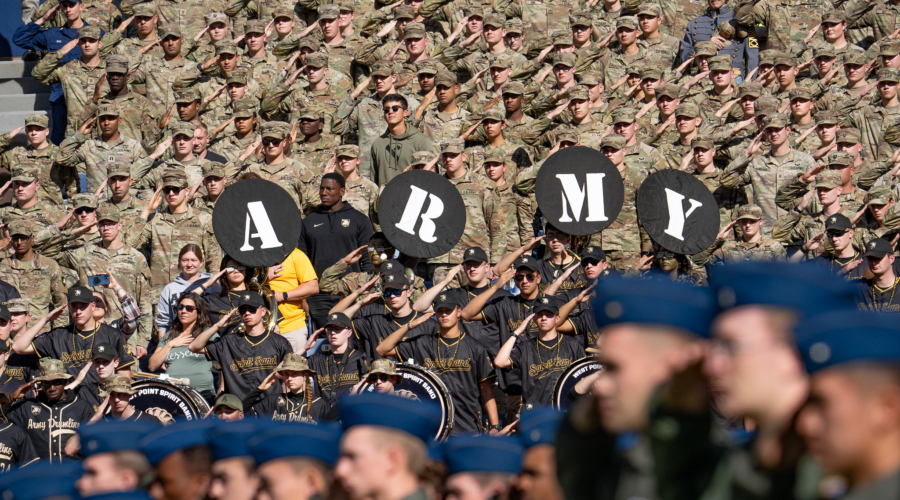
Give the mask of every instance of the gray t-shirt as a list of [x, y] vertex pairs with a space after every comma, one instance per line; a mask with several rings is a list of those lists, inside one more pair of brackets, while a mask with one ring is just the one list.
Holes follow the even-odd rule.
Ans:
[[[207, 399], [215, 397], [216, 391], [212, 374], [213, 364], [203, 353], [194, 353], [189, 350], [188, 346], [172, 347], [167, 356], [165, 362], [167, 366], [166, 372], [170, 377], [179, 378], [189, 378], [190, 386], [199, 392]], [[164, 347], [167, 342], [176, 337], [172, 336], [161, 341], [158, 347]], [[219, 337], [215, 334], [210, 341]]]

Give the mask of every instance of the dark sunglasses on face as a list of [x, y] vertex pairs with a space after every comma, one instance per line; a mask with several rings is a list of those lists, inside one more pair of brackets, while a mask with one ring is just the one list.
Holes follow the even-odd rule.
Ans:
[[535, 279], [535, 274], [533, 273], [529, 273], [527, 274], [516, 274], [514, 278], [516, 282], [527, 281], [532, 283]]
[[395, 250], [391, 247], [370, 247], [372, 246], [368, 247], [368, 251], [371, 252], [384, 253], [389, 250], [391, 251]]
[[672, 252], [661, 252], [656, 254], [656, 258], [658, 259], [667, 258], [673, 258], [675, 254]]
[[831, 238], [836, 238], [841, 237], [846, 234], [847, 230], [830, 230], [826, 232], [827, 236]]
[[30, 236], [20, 235], [11, 235], [11, 241], [23, 241], [27, 240], [31, 237]]
[[243, 272], [246, 270], [246, 267], [241, 265], [238, 265], [234, 266], [228, 266], [226, 269], [228, 273], [236, 271]]
[[385, 114], [391, 112], [397, 112], [402, 109], [403, 109], [403, 107], [399, 105], [393, 105], [391, 106], [387, 106], [383, 107], [383, 111]]
[[274, 146], [280, 144], [281, 140], [282, 139], [270, 139], [266, 138], [268, 139], [263, 139], [262, 144], [265, 146]]
[[181, 190], [183, 188], [177, 187], [164, 187], [162, 192], [166, 195], [173, 194], [178, 194]]
[[92, 213], [96, 210], [92, 208], [79, 208], [75, 210], [75, 215], [81, 215], [87, 213]]
[[187, 311], [188, 313], [192, 313], [196, 311], [198, 307], [190, 305], [179, 304], [176, 308], [180, 311]]
[[385, 382], [387, 382], [390, 378], [390, 376], [385, 374], [378, 374], [374, 375], [371, 375], [366, 378], [366, 381], [371, 384], [372, 384], [378, 381]]
[[248, 313], [256, 313], [258, 309], [259, 306], [243, 305], [238, 308], [238, 313], [242, 315]]
[[585, 266], [591, 266], [591, 267], [599, 265], [599, 260], [591, 259], [582, 259], [581, 263], [582, 263], [583, 268]]
[[398, 297], [402, 295], [402, 293], [406, 290], [399, 290], [393, 289], [395, 290], [384, 290], [383, 293], [383, 297], [388, 298], [394, 296]]

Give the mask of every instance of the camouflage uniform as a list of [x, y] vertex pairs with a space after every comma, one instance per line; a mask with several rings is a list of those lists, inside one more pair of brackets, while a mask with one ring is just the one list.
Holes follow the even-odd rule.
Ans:
[[[822, 110], [829, 110], [839, 112], [843, 115], [848, 115], [868, 105], [868, 100], [860, 98], [857, 90], [848, 89], [846, 85], [838, 86], [833, 83], [827, 86], [823, 85], [817, 80], [812, 87], [813, 96], [816, 100], [815, 106], [817, 121]], [[846, 64], [864, 65], [869, 61], [865, 53], [853, 52], [845, 55], [844, 62]]]
[[824, 13], [831, 5], [827, 5], [821, 0], [762, 0], [756, 3], [750, 2], [741, 2], [735, 11], [734, 18], [740, 24], [746, 26], [762, 25], [768, 27], [768, 36], [766, 48], [786, 52], [791, 48], [793, 43], [803, 39], [811, 27], [818, 23]]
[[525, 34], [533, 32], [547, 34], [560, 30], [568, 29], [568, 18], [572, 5], [572, 1], [562, 0], [543, 1], [529, 0], [493, 0], [493, 10], [504, 15], [508, 18], [520, 18], [523, 22], [523, 30]]
[[[720, 229], [724, 227], [734, 219], [738, 206], [742, 200], [742, 198], [737, 191], [722, 186], [721, 180], [724, 173], [722, 169], [716, 168], [714, 172], [706, 173], [691, 172], [692, 175], [699, 180], [710, 190], [717, 202], [720, 216]], [[705, 135], [699, 134], [691, 142], [691, 148], [698, 148], [710, 149], [716, 146], [709, 135]]]
[[[103, 209], [107, 208], [116, 212], [121, 223], [120, 236], [123, 242], [128, 241], [128, 235], [134, 233], [134, 227], [137, 225], [143, 226], [144, 220], [140, 218], [140, 214], [149, 200], [139, 198], [138, 194], [138, 190], [132, 188], [129, 193], [128, 197], [118, 202], [113, 201], [112, 197], [105, 199], [101, 198], [97, 209]], [[130, 169], [128, 165], [122, 164], [113, 164], [108, 167], [108, 178], [116, 176], [125, 176], [130, 177]]]
[[[625, 164], [630, 168], [635, 168], [645, 176], [658, 170], [667, 168], [665, 160], [657, 149], [638, 141], [634, 145], [628, 146], [625, 158]], [[634, 109], [624, 107], [613, 110], [611, 117], [613, 124], [620, 123], [634, 123], [636, 113]]]
[[[882, 106], [880, 100], [850, 114], [847, 120], [848, 125], [859, 129], [862, 134], [861, 138], [864, 145], [863, 151], [867, 158], [879, 160], [889, 158], [893, 153], [895, 147], [884, 141], [884, 132], [900, 123], [900, 105], [887, 108]], [[900, 71], [895, 68], [883, 68], [877, 72], [878, 82], [883, 81], [900, 83]]]
[[[520, 209], [520, 205], [528, 202], [528, 198], [518, 193], [511, 180], [493, 188], [499, 200], [501, 226], [504, 230], [507, 243], [503, 253], [511, 253], [523, 245], [521, 237], [525, 225], [519, 219], [520, 213], [528, 213]], [[507, 163], [507, 170], [511, 168], [506, 160], [504, 151], [492, 148], [488, 148], [485, 152], [485, 156], [482, 164], [491, 162], [502, 163]], [[530, 230], [530, 219], [527, 224]]]
[[[181, 75], [187, 72], [196, 70], [196, 64], [185, 58], [170, 61], [147, 54], [142, 58], [139, 67], [133, 68], [128, 83], [145, 85], [147, 98], [151, 100], [159, 109], [166, 110], [175, 103], [175, 83]], [[180, 30], [174, 27], [168, 26], [159, 28], [158, 35], [161, 39], [171, 35], [180, 37], [182, 34]]]
[[[147, 57], [164, 58], [164, 52], [162, 48], [158, 43], [145, 54], [141, 54], [140, 50], [158, 40], [154, 33], [142, 41], [138, 36], [125, 38], [115, 46], [112, 53], [127, 56], [129, 68], [132, 72], [137, 69], [140, 64], [143, 57]], [[151, 17], [155, 15], [155, 6], [150, 3], [145, 3], [134, 6], [132, 12], [134, 17]], [[144, 85], [135, 83], [130, 85], [133, 91], [146, 96], [146, 90]]]
[[[91, 67], [87, 65], [79, 57], [62, 64], [63, 56], [58, 52], [54, 52], [43, 59], [32, 69], [32, 76], [41, 83], [52, 84], [59, 83], [62, 87], [66, 102], [68, 123], [65, 136], [70, 136], [76, 132], [83, 109], [93, 95], [95, 85], [106, 71], [106, 63], [103, 57], [96, 66]], [[85, 26], [79, 29], [79, 38], [101, 39], [99, 27]]]
[[185, 38], [193, 38], [193, 34], [197, 33], [205, 28], [204, 15], [209, 12], [223, 12], [226, 3], [222, 0], [156, 0], [158, 19], [159, 25], [172, 25], [177, 27], [182, 31], [191, 35]]
[[[720, 94], [716, 92], [713, 86], [696, 92], [689, 91], [688, 95], [684, 100], [692, 102], [698, 105], [703, 112], [703, 119], [713, 125], [720, 120], [715, 117], [715, 113], [729, 101], [736, 99], [739, 92], [738, 84], [732, 82], [731, 91]], [[710, 71], [731, 71], [731, 61], [724, 57], [719, 56], [709, 59], [708, 64]]]
[[[772, 237], [788, 246], [800, 246], [825, 230], [825, 220], [829, 217], [818, 207], [809, 206], [803, 214], [792, 210], [789, 214], [778, 219], [772, 233]], [[831, 189], [841, 185], [841, 176], [839, 172], [832, 170], [827, 170], [817, 175], [816, 181], [813, 187], [817, 188], [821, 187]], [[844, 215], [852, 217], [859, 208], [858, 206], [855, 210], [842, 206]], [[830, 242], [827, 238], [823, 238], [823, 245], [826, 251], [833, 252]]]
[[[23, 219], [31, 223], [33, 228], [37, 231], [47, 226], [56, 224], [66, 214], [62, 206], [41, 200], [39, 196], [37, 202], [30, 207], [23, 209], [15, 202], [8, 206], [0, 208], [0, 223], [7, 224], [14, 219]], [[35, 165], [22, 164], [13, 168], [11, 181], [31, 182], [39, 178], [41, 174], [39, 168]]]
[[[156, 125], [158, 113], [154, 104], [147, 98], [132, 91], [122, 96], [112, 96], [110, 92], [102, 95], [98, 104], [91, 99], [88, 100], [76, 125], [79, 126], [95, 116], [99, 117], [98, 111], [103, 104], [110, 104], [118, 107], [118, 115], [122, 120], [119, 126], [119, 132], [124, 135], [143, 143], [145, 132]], [[128, 59], [122, 55], [110, 55], [107, 59], [107, 73], [128, 73]], [[99, 127], [94, 127], [93, 138], [100, 138]]]
[[[808, 193], [812, 186], [800, 180], [799, 175], [792, 179], [778, 190], [775, 201], [777, 206], [787, 211], [793, 211], [802, 202], [802, 198]], [[845, 211], [854, 214], [865, 206], [865, 199], [866, 193], [862, 189], [854, 188], [851, 192], [841, 194], [838, 199]], [[849, 167], [853, 164], [853, 157], [850, 153], [834, 151], [827, 156], [827, 165], [833, 169], [828, 172]], [[822, 208], [819, 203], [818, 197], [814, 196], [806, 207], [811, 213], [820, 212]]]
[[[676, 62], [681, 41], [677, 38], [666, 33], [660, 32], [656, 38], [648, 39], [641, 35], [638, 40], [643, 43], [647, 50], [650, 59], [654, 62], [654, 66], [662, 70], [666, 70], [674, 67]], [[649, 2], [645, 2], [641, 4], [636, 15], [649, 15], [659, 18], [663, 17], [662, 9], [659, 4]], [[674, 33], [680, 33], [680, 31], [674, 31]]]
[[[324, 271], [319, 280], [320, 292], [328, 294], [346, 297], [363, 286], [373, 278], [374, 274], [363, 272], [347, 272], [349, 268], [341, 258], [336, 263]], [[411, 298], [413, 302], [427, 290], [423, 279], [413, 274], [411, 269], [407, 269], [404, 274], [411, 283]], [[380, 294], [382, 290], [382, 284], [379, 280], [374, 286], [371, 292]], [[381, 272], [391, 271], [386, 267], [392, 264], [387, 262]]]
[[[355, 209], [363, 214], [367, 215], [370, 219], [374, 218], [377, 211], [376, 203], [378, 199], [379, 191], [378, 185], [360, 175], [359, 179], [353, 181], [347, 180], [345, 187], [345, 193], [343, 201], [349, 204]], [[354, 158], [359, 158], [359, 150], [357, 146], [353, 145], [343, 145], [334, 149], [334, 156], [339, 157], [344, 156]], [[321, 184], [321, 173], [316, 183], [316, 185]], [[427, 152], [414, 153], [414, 161], [416, 155]]]
[[[324, 165], [334, 154], [335, 149], [339, 144], [335, 138], [329, 136], [325, 136], [314, 142], [307, 142], [305, 138], [293, 143], [291, 147], [291, 157], [296, 158], [310, 166], [311, 170], [317, 175], [321, 174], [322, 169]], [[301, 111], [298, 118], [301, 120], [322, 120], [322, 116], [319, 113], [307, 108]]]
[[863, 29], [871, 26], [876, 41], [880, 41], [893, 33], [896, 28], [897, 19], [900, 15], [900, 6], [890, 1], [879, 1], [849, 0], [846, 5], [845, 11], [848, 25], [848, 29]]
[[[453, 139], [459, 137], [463, 131], [462, 127], [471, 113], [460, 107], [453, 113], [440, 112], [436, 102], [425, 110], [421, 120], [416, 120], [413, 114], [408, 120], [412, 125], [418, 128], [434, 143]], [[451, 72], [440, 71], [435, 75], [435, 86], [441, 85], [451, 87], [458, 84], [456, 75]], [[504, 131], [504, 138], [507, 132]]]
[[[105, 32], [109, 33], [114, 31], [120, 24], [122, 20], [122, 14], [114, 4], [101, 0], [80, 0], [84, 8], [80, 16], [86, 24], [99, 27]], [[50, 9], [59, 4], [59, 0], [47, 0], [37, 9], [32, 13], [31, 18], [33, 22], [46, 14]], [[40, 25], [45, 28], [56, 27], [61, 27], [66, 25], [66, 19], [61, 10], [57, 10], [55, 17]]]
[[[618, 45], [605, 51], [600, 59], [600, 65], [602, 66], [604, 74], [604, 88], [608, 89], [613, 87], [616, 82], [626, 75], [626, 69], [634, 66], [641, 67], [648, 64], [652, 64], [650, 58], [651, 54], [642, 44], [638, 43], [638, 51], [633, 55], [624, 55]], [[627, 27], [635, 30], [639, 30], [639, 26], [636, 18], [631, 16], [624, 16], [617, 19], [616, 27]]]
[[[12, 146], [14, 139], [6, 134], [0, 136], [0, 165], [11, 172], [18, 165], [33, 167], [39, 170], [39, 180], [38, 197], [52, 204], [59, 205], [63, 203], [62, 191], [66, 192], [68, 196], [74, 195], [78, 189], [76, 172], [71, 168], [66, 168], [55, 162], [60, 148], [51, 143], [44, 149], [36, 150], [29, 144], [25, 146]], [[30, 125], [48, 128], [49, 122], [48, 117], [41, 115], [28, 115], [25, 121], [26, 126]]]
[[[709, 248], [691, 257], [694, 263], [700, 265], [718, 263], [722, 261], [730, 263], [739, 261], [782, 260], [786, 259], [786, 251], [781, 243], [760, 233], [757, 242], [747, 242], [740, 239], [728, 241], [717, 238]], [[763, 216], [763, 210], [758, 205], [744, 205], [738, 208], [736, 220], [746, 219], [751, 220], [760, 220]]]
[[[220, 163], [211, 161], [204, 164], [202, 170], [203, 178], [213, 177], [221, 179], [226, 177], [224, 165]], [[191, 205], [195, 210], [209, 214], [211, 216], [215, 207], [215, 201], [211, 200], [209, 194], [205, 194], [194, 199]]]
[[[260, 108], [261, 112], [271, 119], [282, 119], [289, 122], [299, 119], [299, 114], [303, 111], [310, 108], [321, 112], [324, 116], [323, 136], [332, 134], [331, 125], [339, 106], [347, 97], [348, 92], [339, 86], [330, 85], [321, 90], [303, 89], [296, 83], [289, 88], [284, 85], [284, 81], [279, 79], [273, 79], [266, 89]], [[307, 56], [307, 66], [321, 68], [328, 64], [326, 55], [318, 53], [312, 53]]]

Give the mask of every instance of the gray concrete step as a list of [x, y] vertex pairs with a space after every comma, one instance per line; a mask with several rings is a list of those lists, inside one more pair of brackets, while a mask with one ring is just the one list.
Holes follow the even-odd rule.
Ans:
[[12, 79], [26, 77], [30, 77], [32, 70], [37, 63], [37, 61], [32, 61], [13, 60], [9, 61], [0, 61], [0, 79]]
[[41, 83], [29, 76], [27, 77], [8, 79], [0, 79], [0, 95], [11, 95], [32, 94], [47, 93], [51, 90], [49, 86]]
[[5, 134], [23, 125], [24, 125], [26, 116], [33, 114], [38, 114], [45, 115], [48, 113], [44, 111], [21, 111], [17, 112], [0, 112], [0, 134]]
[[38, 94], [10, 95], [0, 95], [0, 112], [13, 112], [36, 111], [49, 111], [50, 107], [49, 100], [49, 93], [42, 93]]

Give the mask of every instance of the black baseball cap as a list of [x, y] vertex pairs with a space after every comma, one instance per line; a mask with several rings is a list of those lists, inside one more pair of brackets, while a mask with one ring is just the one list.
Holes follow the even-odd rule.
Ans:
[[0, 319], [2, 319], [8, 321], [11, 319], [11, 314], [7, 307], [5, 305], [1, 304], [0, 305]]
[[11, 350], [11, 342], [10, 340], [6, 340], [0, 339], [0, 354], [8, 352]]
[[462, 307], [455, 293], [441, 292], [435, 299], [432, 306], [433, 310], [436, 311], [442, 308], [447, 308]]
[[379, 274], [383, 276], [387, 274], [397, 273], [401, 273], [405, 270], [405, 266], [396, 259], [389, 259], [382, 263], [381, 265]]
[[513, 265], [514, 269], [518, 270], [520, 268], [524, 267], [530, 270], [535, 271], [539, 271], [539, 265], [538, 260], [532, 257], [528, 256], [523, 256], [516, 260]]
[[826, 231], [832, 229], [843, 230], [852, 229], [852, 224], [849, 218], [841, 214], [835, 214], [827, 218], [825, 222], [825, 227]]
[[401, 269], [390, 274], [383, 275], [382, 284], [382, 288], [385, 290], [401, 290], [409, 285], [402, 268]]
[[532, 312], [536, 314], [540, 312], [546, 311], [555, 314], [559, 314], [559, 307], [557, 301], [554, 297], [544, 296], [546, 297], [541, 297], [536, 301]]
[[88, 288], [81, 286], [76, 286], [69, 289], [67, 295], [67, 300], [69, 304], [76, 303], [84, 303], [88, 304], [93, 302], [93, 293]]
[[866, 243], [866, 247], [865, 257], [871, 257], [880, 258], [893, 253], [893, 247], [887, 240], [880, 238], [875, 238]]
[[248, 305], [256, 307], [261, 306], [266, 306], [266, 304], [262, 297], [257, 292], [249, 291], [245, 291], [239, 295], [238, 300], [237, 306], [239, 307], [244, 305]]
[[464, 261], [484, 262], [488, 262], [488, 258], [485, 251], [479, 247], [468, 247], [464, 252]]
[[581, 260], [591, 259], [599, 262], [602, 261], [606, 261], [606, 254], [600, 247], [596, 246], [587, 246], [581, 253]]
[[343, 328], [352, 328], [352, 323], [349, 317], [348, 317], [343, 313], [337, 312], [339, 313], [332, 313], [328, 315], [324, 326], [331, 326], [329, 325], [339, 326]]
[[102, 358], [102, 359], [111, 361], [117, 357], [116, 350], [111, 344], [107, 343], [101, 343], [95, 345], [92, 349], [92, 359]]

